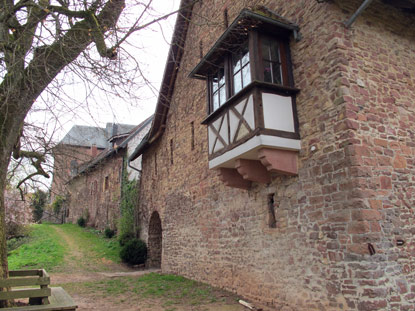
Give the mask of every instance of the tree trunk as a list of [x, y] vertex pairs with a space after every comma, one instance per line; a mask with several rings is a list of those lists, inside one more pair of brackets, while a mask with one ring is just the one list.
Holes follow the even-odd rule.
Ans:
[[[86, 49], [88, 45], [92, 43], [93, 39], [90, 34], [90, 24], [86, 19], [76, 23], [61, 37], [51, 44], [37, 51], [26, 68], [6, 74], [0, 85], [0, 278], [8, 278], [8, 272], [5, 223], [5, 210], [4, 193], [6, 186], [7, 171], [11, 155], [21, 133], [26, 115], [37, 98], [62, 69], [76, 59], [80, 53]], [[125, 0], [112, 0], [106, 2], [95, 20], [104, 30], [111, 29], [116, 25], [118, 18], [125, 6]]]
[[[6, 241], [6, 235], [5, 224], [6, 226], [5, 217], [5, 209], [4, 194], [6, 186], [6, 180], [8, 163], [10, 159], [10, 152], [8, 159], [4, 157], [6, 151], [2, 150], [1, 152], [0, 167], [0, 229], [1, 227], [0, 234], [0, 278], [7, 278], [8, 276], [7, 248]], [[8, 307], [7, 301], [4, 302], [0, 301], [0, 307]], [[0, 143], [1, 148], [3, 148], [3, 143]], [[0, 288], [0, 292], [4, 290], [3, 288]]]

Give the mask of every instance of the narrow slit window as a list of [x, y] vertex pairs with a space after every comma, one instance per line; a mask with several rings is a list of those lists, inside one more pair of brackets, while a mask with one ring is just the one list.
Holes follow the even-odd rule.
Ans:
[[104, 189], [105, 191], [108, 190], [109, 186], [109, 176], [106, 176], [104, 182]]
[[171, 139], [170, 142], [170, 163], [172, 166], [174, 162], [173, 157], [173, 146], [174, 148], [173, 143], [173, 139]]
[[194, 150], [195, 146], [195, 139], [194, 141], [195, 137], [194, 126], [194, 121], [193, 121], [190, 123], [191, 127], [191, 150]]
[[269, 196], [268, 194], [268, 212], [269, 216], [268, 221], [269, 228], [276, 228], [276, 222], [275, 209], [274, 194], [270, 194]]
[[157, 174], [157, 153], [155, 153], [154, 158], [154, 170], [156, 176]]

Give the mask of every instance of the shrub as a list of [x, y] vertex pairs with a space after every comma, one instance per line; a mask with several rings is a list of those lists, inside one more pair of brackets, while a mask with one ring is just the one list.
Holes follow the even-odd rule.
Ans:
[[30, 204], [33, 210], [33, 218], [34, 222], [40, 222], [42, 218], [44, 209], [46, 204], [47, 197], [47, 193], [41, 190], [37, 190], [33, 195], [31, 199], [31, 203]]
[[133, 265], [140, 264], [144, 264], [147, 258], [147, 248], [146, 243], [139, 239], [133, 239], [126, 243], [122, 248], [120, 252], [120, 256], [123, 262], [125, 262]]
[[77, 223], [80, 227], [85, 227], [86, 225], [86, 221], [84, 217], [82, 216], [78, 218]]
[[111, 238], [115, 235], [115, 231], [108, 227], [104, 230], [104, 233], [105, 237], [110, 239]]
[[63, 205], [66, 200], [66, 198], [62, 196], [58, 195], [55, 198], [54, 202], [52, 203], [52, 207], [53, 211], [55, 214], [59, 214]]
[[124, 246], [125, 245], [131, 240], [135, 238], [135, 235], [131, 232], [124, 232], [126, 233], [122, 233], [119, 237], [119, 242], [120, 246]]
[[120, 235], [129, 232], [133, 232], [137, 230], [134, 225], [134, 211], [136, 206], [138, 202], [138, 182], [135, 180], [129, 182], [126, 174], [127, 170], [124, 170], [125, 173], [123, 177], [122, 188], [122, 196], [120, 209], [121, 213], [118, 224], [118, 231]]
[[14, 238], [18, 239], [29, 235], [29, 229], [25, 226], [16, 222], [12, 221], [8, 221], [6, 224], [6, 239], [8, 240]]

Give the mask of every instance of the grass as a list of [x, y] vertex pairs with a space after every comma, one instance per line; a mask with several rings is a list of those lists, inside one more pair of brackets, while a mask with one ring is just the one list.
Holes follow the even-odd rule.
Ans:
[[120, 263], [120, 259], [119, 254], [120, 250], [120, 246], [117, 239], [115, 237], [110, 239], [106, 238], [101, 232], [93, 229], [82, 228], [76, 225], [72, 224], [64, 224], [59, 226], [63, 231], [71, 236], [80, 248], [81, 250], [85, 250], [88, 255], [88, 259], [99, 259], [104, 258], [112, 261], [116, 263]]
[[[63, 225], [44, 224], [31, 226], [31, 236], [24, 239], [24, 244], [9, 253], [9, 269], [45, 268], [48, 272], [63, 272], [69, 274], [82, 272], [87, 274], [94, 271], [104, 271], [115, 267], [102, 263], [104, 258], [113, 262], [119, 262], [119, 244], [116, 238], [108, 239], [101, 233], [95, 230], [82, 228], [76, 225], [68, 224]], [[231, 306], [235, 304], [235, 297], [208, 285], [193, 281], [180, 276], [149, 273], [139, 277], [135, 276], [94, 280], [86, 282], [78, 281], [75, 277], [71, 283], [60, 284], [71, 294], [98, 301], [105, 301], [119, 305], [121, 310], [123, 305], [152, 304], [157, 303], [165, 311], [179, 310], [186, 306], [205, 308], [208, 304], [225, 302]], [[75, 253], [70, 253], [71, 249]]]
[[197, 306], [197, 305], [213, 303], [218, 301], [215, 294], [216, 290], [208, 285], [187, 279], [183, 277], [174, 275], [167, 275], [155, 273], [150, 273], [139, 277], [127, 277], [91, 282], [64, 284], [65, 288], [70, 292], [82, 292], [97, 295], [102, 297], [106, 297], [110, 296], [118, 299], [119, 304], [123, 302], [125, 293], [129, 293], [129, 300], [133, 299], [137, 300], [148, 298], [163, 299], [163, 306], [168, 306], [172, 305], [185, 304]]
[[63, 263], [64, 257], [67, 250], [62, 242], [56, 234], [54, 229], [48, 225], [31, 225], [30, 239], [25, 240], [26, 243], [13, 250], [9, 253], [8, 260], [10, 270], [23, 269], [30, 269], [43, 268], [49, 270]]
[[50, 224], [42, 224], [40, 225], [32, 225], [29, 238], [24, 239], [22, 245], [9, 252], [8, 260], [10, 270], [43, 268], [50, 272], [62, 270], [64, 267], [64, 257], [68, 251], [68, 247], [64, 240], [56, 233], [54, 226], [58, 227], [68, 234], [86, 255], [84, 261], [97, 262], [103, 258], [118, 263], [120, 262], [119, 253], [120, 247], [118, 242], [115, 238], [109, 239], [105, 238], [101, 233], [95, 230], [85, 229], [73, 224], [56, 225]]

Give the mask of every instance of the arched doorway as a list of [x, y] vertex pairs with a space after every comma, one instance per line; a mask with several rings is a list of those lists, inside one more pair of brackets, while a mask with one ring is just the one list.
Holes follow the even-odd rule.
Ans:
[[154, 268], [161, 268], [162, 248], [162, 229], [161, 220], [158, 212], [154, 212], [151, 216], [149, 224], [148, 241], [148, 266]]

